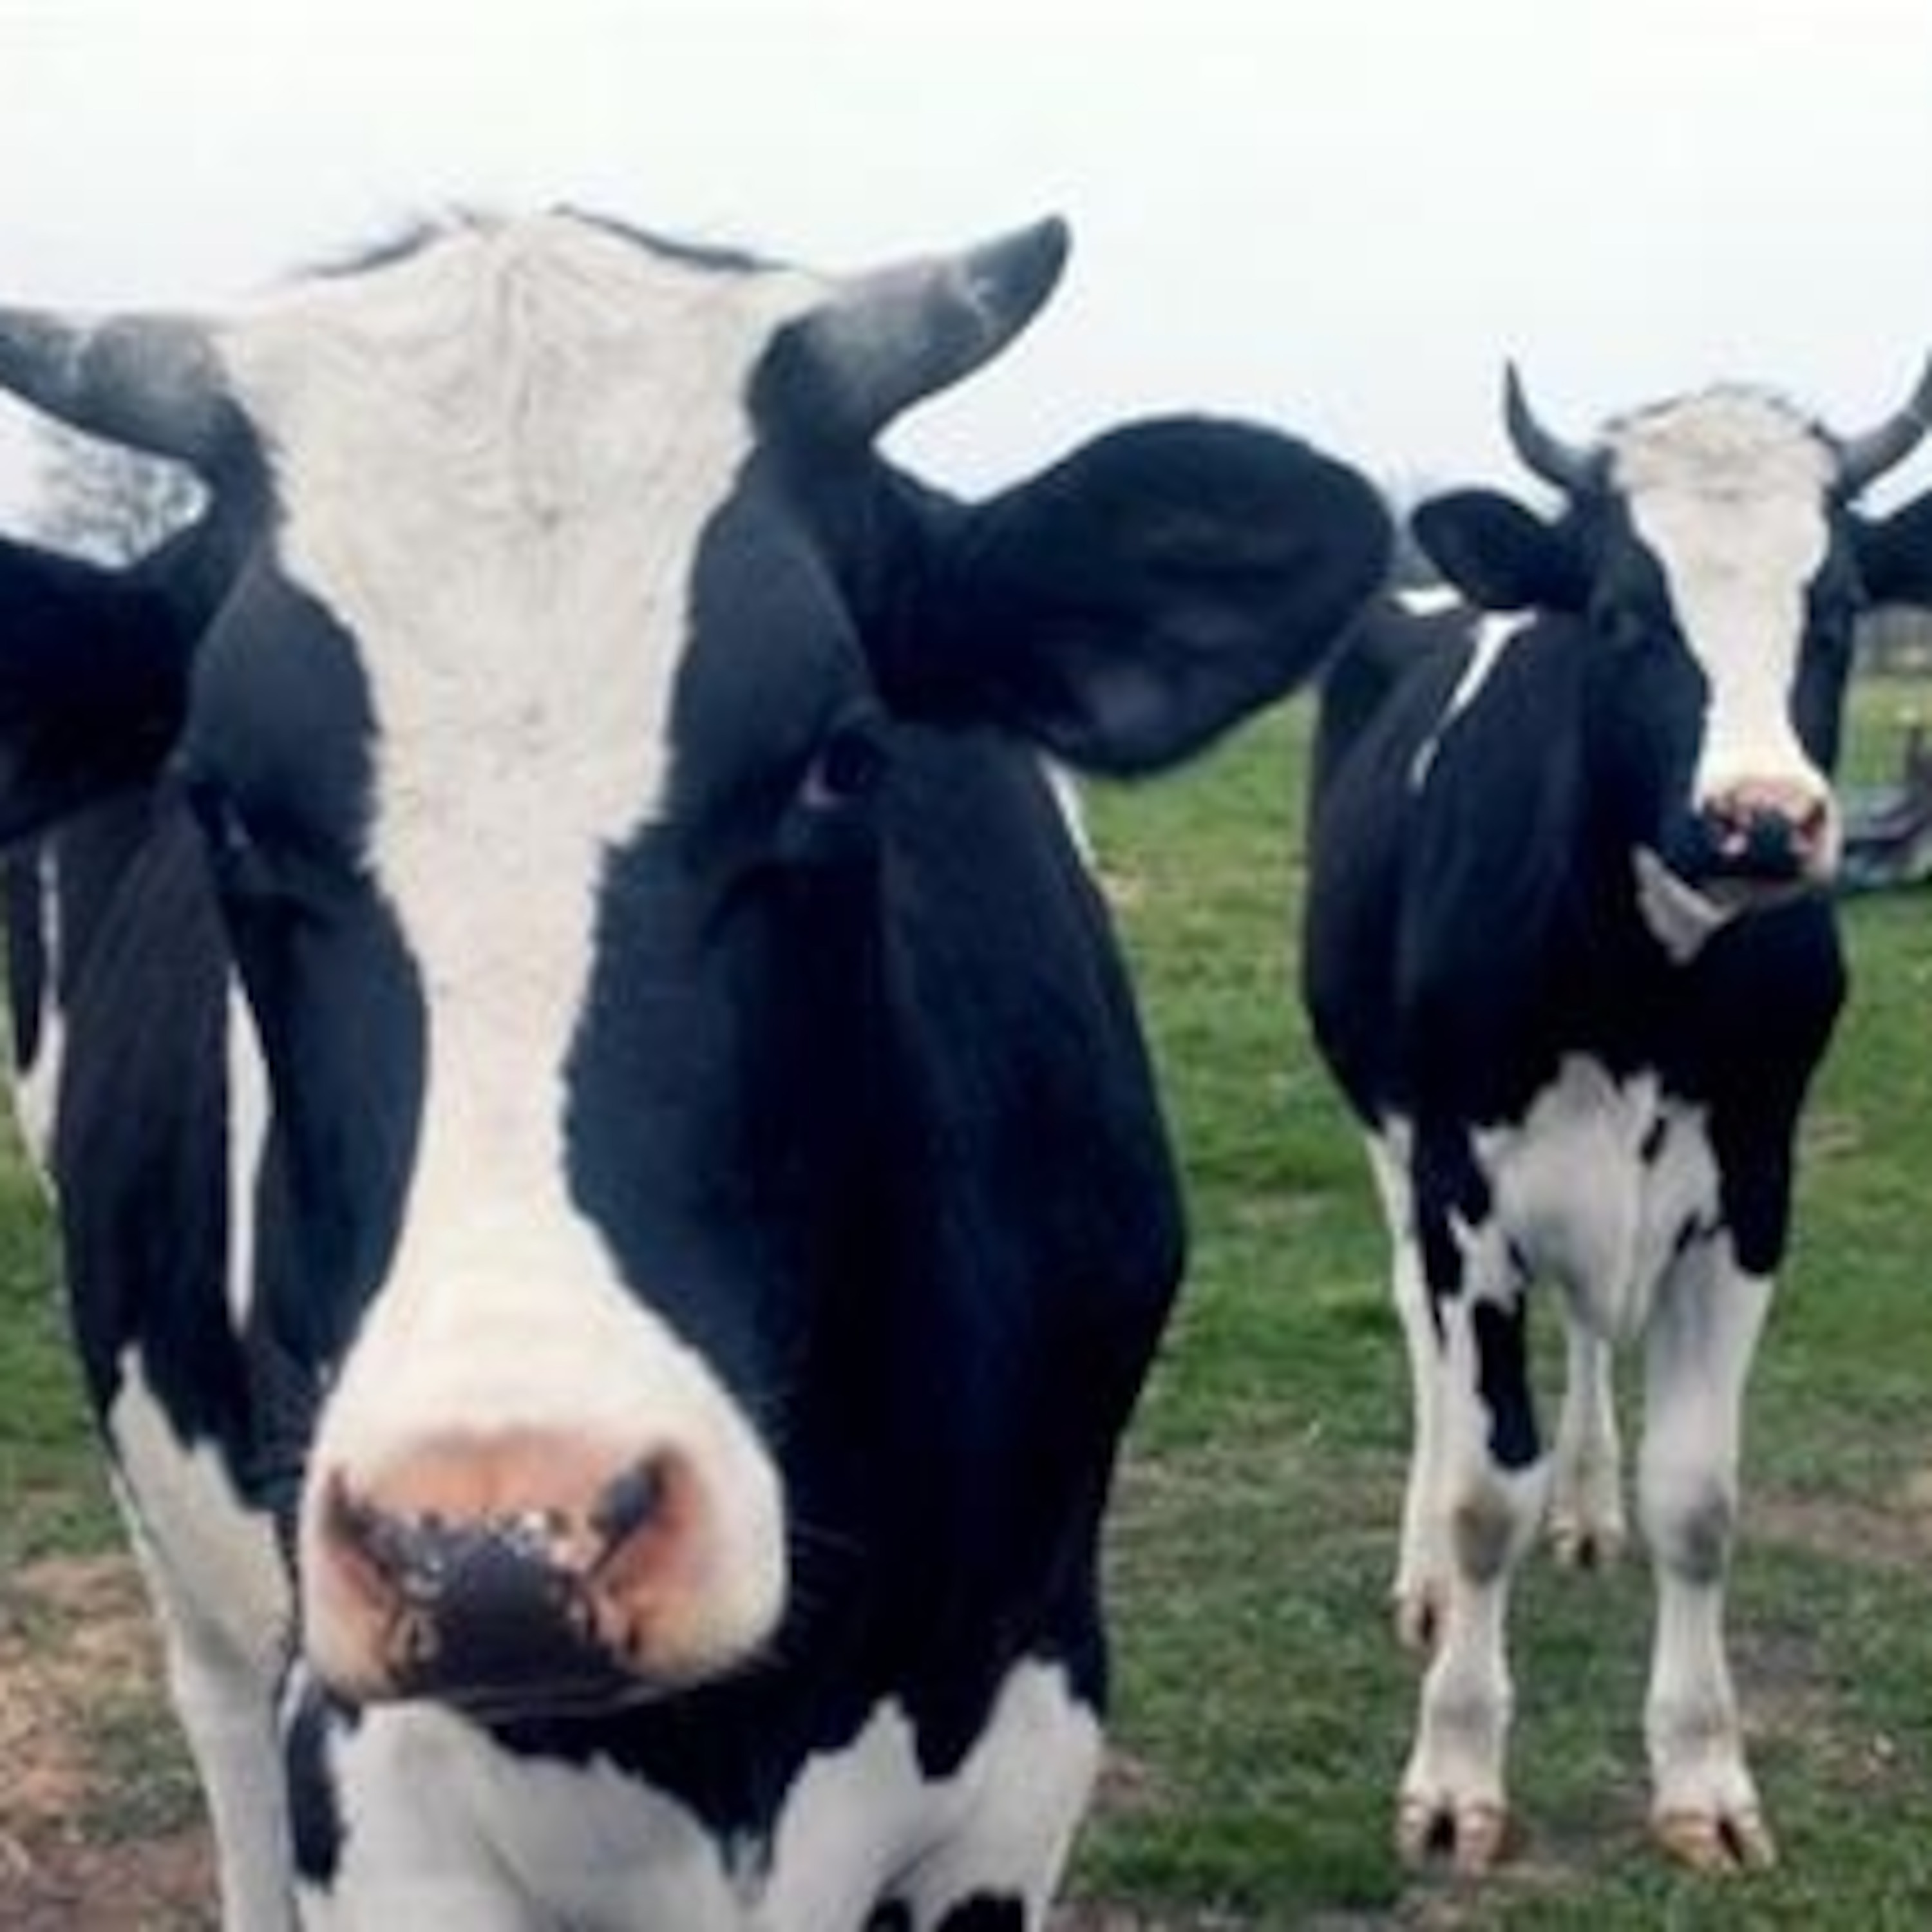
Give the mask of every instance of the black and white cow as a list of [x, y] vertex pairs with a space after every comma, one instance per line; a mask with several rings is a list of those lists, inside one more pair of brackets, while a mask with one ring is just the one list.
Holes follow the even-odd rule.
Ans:
[[57, 1190], [79, 1340], [217, 1822], [230, 1925], [583, 1927], [808, 1932], [1039, 1926], [1094, 1769], [1105, 1670], [1095, 1544], [1115, 1446], [1177, 1283], [1181, 1222], [1147, 1064], [1106, 919], [1042, 778], [1042, 756], [1121, 775], [1174, 761], [1305, 673], [1374, 585], [1387, 520], [1353, 471], [1262, 429], [1174, 418], [1124, 428], [982, 505], [944, 498], [884, 462], [874, 440], [903, 409], [993, 356], [1046, 298], [1066, 250], [1054, 222], [958, 256], [834, 280], [558, 215], [452, 227], [224, 320], [0, 317], [0, 383], [70, 422], [195, 465], [210, 506], [160, 554], [121, 574], [0, 547], [0, 832], [15, 842], [15, 991], [26, 1079]]
[[[1539, 426], [1510, 372], [1507, 415], [1517, 452], [1564, 496], [1554, 521], [1486, 490], [1444, 495], [1417, 512], [1420, 542], [1478, 612], [1376, 613], [1340, 652], [1323, 688], [1304, 988], [1321, 1049], [1364, 1127], [1393, 1246], [1393, 1286], [1411, 1360], [1414, 1430], [1395, 1592], [1402, 1635], [1432, 1652], [1400, 1799], [1398, 1844], [1410, 1859], [1445, 1850], [1467, 1870], [1491, 1864], [1505, 1838], [1506, 1616], [1510, 1574], [1546, 1516], [1561, 1555], [1588, 1564], [1618, 1546], [1624, 1533], [1610, 1349], [1642, 1336], [1646, 1412], [1636, 1486], [1658, 1598], [1646, 1722], [1656, 1833], [1670, 1852], [1703, 1868], [1768, 1862], [1774, 1846], [1745, 1761], [1722, 1630], [1724, 1588], [1736, 1512], [1740, 1408], [1749, 1366], [1787, 1240], [1796, 1124], [1844, 990], [1829, 886], [1840, 836], [1832, 782], [1856, 616], [1868, 599], [1932, 600], [1932, 496], [1881, 520], [1859, 515], [1853, 500], [1925, 432], [1932, 370], [1909, 410], [1868, 436], [1840, 442], [1769, 395], [1725, 388], [1630, 416], [1577, 451]], [[1559, 1287], [1568, 1332], [1567, 1388], [1552, 1456], [1538, 1434], [1526, 1360], [1526, 1290], [1539, 1278]]]

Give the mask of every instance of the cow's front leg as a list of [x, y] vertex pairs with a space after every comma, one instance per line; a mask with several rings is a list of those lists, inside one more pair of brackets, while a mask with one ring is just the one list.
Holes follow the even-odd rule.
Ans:
[[1770, 1280], [1743, 1274], [1730, 1259], [1728, 1236], [1719, 1235], [1679, 1262], [1663, 1285], [1646, 1337], [1646, 1412], [1640, 1473], [1640, 1507], [1655, 1569], [1658, 1616], [1645, 1723], [1653, 1784], [1652, 1829], [1670, 1854], [1700, 1869], [1721, 1870], [1770, 1864], [1775, 1850], [1745, 1758], [1724, 1634], [1724, 1592], [1736, 1516], [1741, 1414], [1744, 1387], [1772, 1290]]
[[290, 1840], [274, 1711], [291, 1611], [272, 1531], [266, 1519], [241, 1504], [218, 1456], [184, 1450], [152, 1398], [138, 1356], [124, 1358], [122, 1390], [107, 1420], [116, 1455], [115, 1492], [164, 1635], [170, 1696], [191, 1749], [213, 1828], [224, 1932], [288, 1932], [295, 1919], [290, 1877]]
[[1402, 1327], [1410, 1379], [1412, 1435], [1397, 1563], [1391, 1591], [1394, 1622], [1403, 1646], [1425, 1654], [1432, 1652], [1440, 1630], [1448, 1587], [1449, 1555], [1446, 1545], [1446, 1520], [1438, 1488], [1446, 1464], [1441, 1436], [1441, 1353], [1437, 1327], [1423, 1269], [1404, 1136], [1400, 1129], [1368, 1142], [1370, 1158], [1390, 1240], [1391, 1298]]
[[1611, 1347], [1571, 1312], [1566, 1319], [1566, 1373], [1563, 1401], [1553, 1451], [1550, 1520], [1550, 1540], [1558, 1561], [1574, 1569], [1594, 1570], [1613, 1563], [1624, 1549], [1628, 1531], [1622, 1491], [1621, 1446], [1616, 1413]]
[[1430, 1283], [1436, 1358], [1437, 1442], [1443, 1462], [1432, 1484], [1439, 1515], [1435, 1531], [1448, 1555], [1448, 1589], [1436, 1650], [1422, 1685], [1417, 1734], [1402, 1781], [1397, 1817], [1397, 1850], [1412, 1864], [1444, 1854], [1462, 1873], [1480, 1873], [1493, 1865], [1504, 1850], [1508, 1825], [1505, 1763], [1512, 1696], [1506, 1646], [1511, 1575], [1541, 1525], [1547, 1486], [1528, 1382], [1523, 1295], [1498, 1233], [1447, 1214], [1432, 1228], [1425, 1202], [1423, 1250]]

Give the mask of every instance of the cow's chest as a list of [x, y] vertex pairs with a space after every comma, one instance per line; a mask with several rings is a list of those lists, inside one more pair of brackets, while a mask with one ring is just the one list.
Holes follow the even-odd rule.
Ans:
[[925, 1924], [976, 1898], [1042, 1907], [1088, 1796], [1099, 1759], [1099, 1727], [1057, 1668], [1026, 1662], [1011, 1672], [974, 1750], [947, 1776], [928, 1777], [920, 1766], [912, 1727], [896, 1703], [881, 1704], [849, 1744], [808, 1759], [794, 1778], [770, 1834], [748, 1840], [721, 1837], [678, 1799], [602, 1759], [577, 1764], [516, 1755], [446, 1712], [406, 1706], [374, 1711], [331, 1735], [324, 1748], [338, 1820], [339, 1856], [332, 1880], [305, 1898], [304, 1923], [347, 1928], [401, 1924], [428, 1910], [447, 1923], [632, 1932], [674, 1925], [680, 1932], [851, 1932], [881, 1906], [902, 1904]]
[[1512, 1273], [1559, 1282], [1587, 1324], [1612, 1341], [1632, 1336], [1646, 1323], [1658, 1283], [1672, 1262], [1714, 1233], [1720, 1224], [1720, 1178], [1702, 1108], [1669, 1094], [1651, 1072], [1615, 1077], [1593, 1058], [1570, 1055], [1515, 1125], [1478, 1132], [1475, 1155], [1490, 1186], [1491, 1215], [1474, 1238], [1501, 1243]]

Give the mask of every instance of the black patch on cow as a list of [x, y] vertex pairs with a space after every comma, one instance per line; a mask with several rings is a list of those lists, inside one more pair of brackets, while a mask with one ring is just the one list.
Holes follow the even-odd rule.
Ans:
[[340, 1863], [346, 1832], [331, 1760], [332, 1736], [337, 1731], [352, 1732], [360, 1723], [359, 1712], [330, 1700], [311, 1685], [302, 1691], [292, 1716], [284, 1722], [283, 1751], [295, 1870], [299, 1880], [326, 1889], [333, 1883]]
[[45, 1003], [52, 997], [51, 961], [47, 945], [48, 898], [39, 870], [38, 848], [8, 856], [4, 864], [4, 924], [10, 1013], [16, 1069], [30, 1070], [39, 1056]]
[[[179, 1441], [216, 1442], [242, 1496], [285, 1514], [298, 1486], [320, 1379], [340, 1352], [392, 1243], [420, 1097], [422, 1028], [419, 992], [392, 918], [350, 861], [365, 808], [368, 706], [351, 646], [320, 610], [258, 570], [232, 598], [196, 669], [200, 710], [167, 782], [109, 800], [64, 826], [51, 844], [58, 898], [62, 991], [70, 1035], [53, 1162], [74, 1207], [64, 1218], [67, 1272], [82, 1358], [97, 1409], [111, 1407], [130, 1349]], [[238, 967], [256, 1010], [278, 1103], [256, 1199], [257, 1269], [251, 1332], [236, 1334], [227, 1294], [230, 986]]]
[[196, 710], [180, 760], [184, 793], [200, 822], [232, 956], [254, 1011], [275, 1105], [257, 1197], [259, 1319], [273, 1331], [261, 1342], [276, 1424], [264, 1459], [285, 1473], [320, 1378], [340, 1357], [392, 1250], [413, 1154], [424, 1078], [426, 1022], [421, 986], [403, 933], [359, 863], [370, 805], [373, 714], [355, 643], [324, 608], [268, 570], [253, 573], [206, 645], [199, 670]]
[[903, 1900], [891, 1900], [875, 1907], [866, 1921], [862, 1932], [914, 1932], [914, 1922], [910, 1906]]
[[1457, 1226], [1474, 1227], [1487, 1219], [1493, 1206], [1490, 1185], [1475, 1161], [1467, 1132], [1453, 1125], [1420, 1124], [1416, 1131], [1412, 1166], [1417, 1238], [1438, 1336], [1443, 1334], [1442, 1304], [1461, 1294], [1465, 1285], [1464, 1258]]
[[1012, 1895], [980, 1893], [948, 1910], [938, 1922], [935, 1932], [1026, 1932], [1027, 1921], [1024, 1900]]
[[1490, 1448], [1500, 1466], [1518, 1471], [1534, 1464], [1540, 1452], [1528, 1367], [1526, 1305], [1520, 1296], [1506, 1306], [1483, 1300], [1472, 1306], [1470, 1316], [1476, 1352], [1479, 1394], [1490, 1415]]
[[0, 539], [0, 596], [6, 612], [5, 650], [0, 651], [0, 837], [10, 841], [40, 831], [96, 800], [146, 782], [160, 765], [179, 728], [194, 638], [184, 634], [162, 592], [146, 574], [115, 572]]
[[1639, 1156], [1640, 1162], [1647, 1167], [1654, 1167], [1662, 1157], [1670, 1137], [1670, 1120], [1665, 1114], [1659, 1112], [1648, 1124], [1640, 1144]]
[[[70, 1031], [53, 1161], [64, 1190], [84, 1205], [65, 1220], [65, 1268], [82, 1360], [96, 1409], [104, 1414], [119, 1392], [123, 1353], [132, 1348], [176, 1434], [184, 1444], [213, 1438], [233, 1451], [250, 1439], [251, 1404], [242, 1349], [232, 1330], [224, 1288], [227, 1232], [225, 1058], [226, 985], [220, 928], [194, 829], [179, 812], [142, 803], [143, 836], [113, 884], [114, 913], [92, 936], [67, 1015]], [[148, 1096], [139, 1109], [127, 1105], [130, 1090]], [[167, 947], [152, 944], [156, 931], [170, 934]]]

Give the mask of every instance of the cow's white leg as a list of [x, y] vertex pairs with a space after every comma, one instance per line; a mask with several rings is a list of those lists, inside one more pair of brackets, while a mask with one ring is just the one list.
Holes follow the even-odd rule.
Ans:
[[188, 1739], [215, 1840], [223, 1932], [288, 1932], [295, 1923], [289, 1836], [278, 1724], [273, 1630], [266, 1634], [270, 1642], [242, 1648], [208, 1612], [208, 1606], [178, 1582], [123, 1485], [121, 1508], [158, 1616], [164, 1647], [171, 1704]]
[[1772, 1292], [1770, 1280], [1745, 1275], [1732, 1264], [1723, 1237], [1682, 1259], [1664, 1280], [1646, 1335], [1646, 1412], [1640, 1468], [1640, 1508], [1656, 1573], [1657, 1622], [1645, 1723], [1653, 1784], [1652, 1828], [1671, 1854], [1701, 1868], [1770, 1864], [1775, 1850], [1744, 1756], [1724, 1631], [1724, 1590], [1736, 1516], [1742, 1403], [1748, 1373]]
[[209, 1811], [217, 1849], [223, 1932], [288, 1932], [296, 1922], [290, 1878], [290, 1856], [272, 1684], [197, 1632], [166, 1614], [171, 1696], [191, 1748]]
[[1549, 1533], [1558, 1559], [1570, 1567], [1590, 1570], [1615, 1561], [1625, 1546], [1628, 1530], [1622, 1492], [1622, 1450], [1615, 1407], [1612, 1347], [1572, 1314], [1566, 1324], [1566, 1376], [1562, 1409], [1553, 1450]]
[[1412, 1435], [1397, 1564], [1390, 1594], [1396, 1630], [1406, 1646], [1426, 1653], [1432, 1648], [1440, 1627], [1449, 1565], [1443, 1513], [1437, 1490], [1444, 1460], [1441, 1442], [1441, 1360], [1416, 1234], [1405, 1132], [1397, 1127], [1367, 1142], [1370, 1160], [1390, 1243], [1390, 1289], [1403, 1334], [1410, 1378]]
[[122, 1390], [107, 1418], [116, 1456], [116, 1493], [164, 1634], [172, 1701], [190, 1746], [216, 1837], [224, 1932], [284, 1932], [292, 1922], [289, 1834], [275, 1706], [289, 1619], [286, 1587], [269, 1524], [241, 1504], [213, 1450], [182, 1448], [149, 1389], [138, 1356], [123, 1357]]
[[[1484, 1304], [1467, 1292], [1444, 1302], [1436, 1384], [1442, 1466], [1437, 1484], [1438, 1534], [1448, 1555], [1448, 1588], [1436, 1648], [1421, 1688], [1416, 1736], [1401, 1784], [1397, 1823], [1398, 1851], [1411, 1864], [1445, 1852], [1460, 1871], [1478, 1873], [1493, 1864], [1504, 1849], [1508, 1819], [1504, 1763], [1514, 1695], [1507, 1657], [1507, 1626], [1511, 1576], [1542, 1523], [1547, 1490], [1547, 1461], [1520, 1453], [1526, 1439], [1532, 1445], [1519, 1299]], [[1510, 1456], [1499, 1454], [1499, 1440], [1510, 1431], [1520, 1431]], [[1499, 1400], [1517, 1408], [1506, 1423], [1498, 1416]]]

